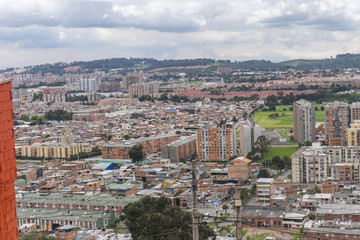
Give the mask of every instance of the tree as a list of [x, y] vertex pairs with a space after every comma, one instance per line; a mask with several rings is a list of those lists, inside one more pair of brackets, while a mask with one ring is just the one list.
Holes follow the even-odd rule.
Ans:
[[315, 184], [314, 193], [321, 193], [322, 192], [320, 188], [316, 185]]
[[283, 155], [282, 161], [284, 162], [285, 168], [291, 168], [291, 161], [290, 157], [289, 157], [285, 155], [284, 157]]
[[255, 148], [261, 155], [262, 158], [264, 154], [268, 152], [268, 149], [270, 144], [268, 140], [267, 140], [265, 136], [261, 135], [263, 136], [259, 136], [254, 145]]
[[[145, 197], [136, 202], [128, 204], [124, 209], [125, 218], [125, 222], [134, 240], [142, 239], [151, 240], [168, 240], [192, 239], [192, 216], [190, 212], [184, 210], [177, 206], [173, 206], [170, 199], [163, 196], [159, 198]], [[206, 222], [201, 222], [199, 225], [199, 231], [200, 239], [204, 240], [215, 236], [214, 231], [208, 226]]]
[[285, 165], [283, 161], [279, 156], [276, 156], [272, 158], [271, 163], [274, 166], [278, 169], [284, 169], [285, 167]]
[[160, 97], [159, 99], [160, 101], [164, 101], [168, 100], [168, 98], [167, 93], [163, 93]]
[[99, 229], [105, 228], [104, 227], [104, 223], [103, 218], [98, 218], [100, 219], [97, 219], [96, 223], [96, 227]]
[[28, 114], [22, 114], [21, 116], [21, 120], [25, 121], [29, 121], [30, 119], [30, 118]]
[[237, 158], [239, 156], [236, 155], [232, 155], [234, 156], [230, 156], [228, 160], [229, 161], [231, 161]]
[[115, 219], [116, 221], [115, 216], [115, 212], [112, 212], [108, 221], [108, 226], [106, 227], [111, 228], [116, 228], [116, 226]]
[[271, 177], [270, 173], [265, 169], [261, 169], [259, 172], [258, 176], [256, 177], [261, 178], [267, 178]]
[[223, 206], [222, 204], [222, 208], [226, 213], [227, 211], [229, 208], [230, 207], [226, 204], [224, 204]]
[[310, 213], [306, 216], [311, 220], [315, 220], [316, 216], [315, 214], [311, 213]]
[[143, 150], [143, 146], [141, 144], [137, 144], [133, 146], [128, 152], [129, 157], [131, 158], [134, 163], [138, 163], [143, 160], [145, 154]]

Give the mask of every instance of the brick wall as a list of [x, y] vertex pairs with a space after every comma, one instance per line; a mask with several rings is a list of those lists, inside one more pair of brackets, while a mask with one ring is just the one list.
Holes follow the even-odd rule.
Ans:
[[12, 100], [11, 81], [0, 81], [0, 239], [7, 239], [12, 240], [18, 239], [15, 196], [14, 182], [17, 178], [16, 172], [15, 143], [13, 127], [13, 117]]

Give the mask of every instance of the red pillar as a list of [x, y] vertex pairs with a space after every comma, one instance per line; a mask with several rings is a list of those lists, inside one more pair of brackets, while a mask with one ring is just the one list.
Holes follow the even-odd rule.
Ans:
[[17, 178], [16, 170], [15, 143], [13, 126], [13, 107], [12, 103], [11, 80], [0, 80], [0, 239], [6, 239], [13, 240], [18, 239], [17, 221], [16, 214], [16, 206], [15, 197], [14, 182]]

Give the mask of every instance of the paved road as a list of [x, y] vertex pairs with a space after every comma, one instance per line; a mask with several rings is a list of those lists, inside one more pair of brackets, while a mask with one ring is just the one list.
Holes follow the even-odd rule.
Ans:
[[272, 147], [276, 147], [283, 146], [288, 147], [292, 145], [286, 141], [284, 142], [280, 142], [280, 138], [282, 138], [282, 136], [275, 130], [271, 130], [273, 131], [263, 131], [262, 134], [263, 135], [269, 140], [271, 148]]
[[288, 179], [288, 177], [291, 173], [291, 170], [284, 170], [284, 172], [277, 178], [282, 179]]

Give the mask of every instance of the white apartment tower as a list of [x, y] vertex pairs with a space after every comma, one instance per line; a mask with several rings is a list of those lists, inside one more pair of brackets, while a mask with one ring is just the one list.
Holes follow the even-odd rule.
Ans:
[[313, 103], [303, 100], [299, 100], [293, 104], [293, 108], [294, 128], [294, 138], [298, 143], [303, 144], [308, 141], [312, 143], [315, 139], [315, 108]]
[[98, 81], [96, 79], [92, 78], [84, 78], [79, 80], [79, 89], [80, 91], [91, 92], [96, 92], [98, 89]]
[[239, 121], [240, 131], [240, 149], [243, 156], [245, 156], [250, 152], [251, 152], [257, 139], [261, 136], [261, 127], [257, 124], [256, 123], [249, 120], [245, 120], [243, 121]]

